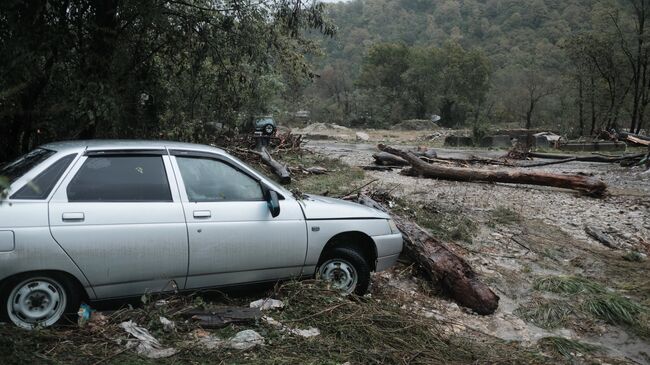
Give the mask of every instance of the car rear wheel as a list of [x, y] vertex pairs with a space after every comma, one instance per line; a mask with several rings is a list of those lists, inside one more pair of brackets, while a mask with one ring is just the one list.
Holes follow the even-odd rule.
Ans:
[[60, 277], [53, 275], [31, 275], [17, 277], [9, 282], [4, 287], [2, 300], [4, 316], [17, 326], [29, 330], [38, 327], [48, 327], [60, 322], [64, 318], [64, 314], [75, 310], [78, 305], [78, 298], [74, 292], [74, 285], [64, 277]]
[[330, 282], [333, 287], [349, 294], [354, 293], [362, 296], [367, 291], [370, 281], [370, 267], [366, 259], [360, 253], [353, 249], [339, 247], [341, 248], [335, 248], [325, 253], [321, 259], [317, 271], [317, 277], [323, 280]]

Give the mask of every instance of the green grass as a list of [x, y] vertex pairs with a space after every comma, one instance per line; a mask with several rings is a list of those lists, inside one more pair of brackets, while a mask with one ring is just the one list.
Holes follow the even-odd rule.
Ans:
[[537, 290], [565, 294], [592, 293], [603, 293], [607, 290], [600, 284], [584, 278], [575, 276], [550, 276], [546, 277], [540, 278], [534, 282], [533, 288]]
[[286, 187], [291, 190], [296, 189], [304, 193], [306, 193], [336, 197], [342, 196], [360, 187], [364, 184], [365, 172], [361, 169], [356, 167], [352, 167], [336, 159], [326, 157], [316, 154], [289, 154], [282, 156], [282, 161], [290, 166], [295, 167], [302, 166], [306, 168], [317, 166], [328, 169], [328, 173], [321, 175], [305, 174], [297, 173], [292, 176], [292, 183]]
[[527, 320], [541, 328], [548, 329], [552, 329], [564, 326], [566, 325], [569, 319], [574, 313], [574, 309], [569, 305], [561, 301], [545, 301], [543, 302], [535, 303], [531, 306], [518, 308], [515, 313], [522, 318]]
[[617, 294], [612, 294], [608, 293], [595, 296], [586, 299], [583, 305], [584, 310], [596, 317], [606, 321], [612, 324], [619, 324], [636, 325], [641, 315], [647, 309], [638, 303]]
[[473, 237], [476, 232], [478, 228], [475, 222], [470, 219], [463, 216], [458, 218], [454, 225], [451, 229], [449, 233], [449, 237], [454, 240], [469, 243], [473, 243]]
[[500, 206], [490, 212], [490, 219], [489, 224], [494, 225], [498, 224], [505, 225], [517, 224], [521, 222], [522, 218], [520, 214], [514, 211], [507, 207]]
[[623, 259], [630, 262], [641, 262], [645, 259], [644, 258], [641, 253], [634, 251], [629, 251], [622, 256]]
[[623, 325], [644, 338], [650, 337], [650, 324], [648, 318], [648, 310], [644, 305], [613, 291], [609, 291], [602, 285], [581, 277], [571, 276], [548, 276], [536, 280], [533, 285], [536, 290], [568, 295], [570, 299], [550, 300], [517, 310], [519, 316], [541, 327], [549, 329], [584, 320], [598, 319], [614, 325]]
[[563, 356], [568, 359], [574, 358], [578, 353], [587, 354], [595, 352], [599, 350], [599, 347], [590, 344], [586, 344], [575, 340], [561, 337], [545, 337], [538, 342], [540, 347], [549, 349]]
[[412, 219], [418, 224], [424, 228], [430, 231], [433, 236], [442, 240], [454, 240], [469, 243], [473, 243], [473, 238], [479, 228], [477, 223], [460, 211], [442, 211], [432, 203], [426, 202], [415, 202], [408, 199], [400, 198], [394, 198], [393, 201], [395, 205], [392, 210], [399, 214]]

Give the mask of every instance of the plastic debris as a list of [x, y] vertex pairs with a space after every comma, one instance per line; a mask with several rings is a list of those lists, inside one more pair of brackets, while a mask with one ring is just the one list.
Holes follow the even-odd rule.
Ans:
[[277, 328], [282, 332], [284, 332], [299, 336], [306, 338], [314, 337], [320, 335], [320, 330], [314, 327], [311, 327], [307, 329], [298, 329], [287, 326], [276, 320], [267, 316], [263, 316], [262, 320], [271, 325]]
[[164, 317], [160, 316], [159, 319], [162, 325], [165, 332], [172, 332], [174, 331], [176, 327], [174, 322]]
[[239, 350], [247, 350], [259, 345], [264, 345], [264, 339], [260, 334], [253, 330], [247, 330], [241, 331], [231, 338], [227, 340], [224, 340], [215, 336], [210, 335], [206, 330], [197, 330], [193, 332], [194, 336], [198, 338], [198, 343], [206, 349], [211, 350], [221, 348], [229, 348]]
[[250, 308], [258, 308], [263, 311], [266, 310], [282, 308], [284, 307], [284, 303], [282, 301], [274, 299], [266, 298], [265, 299], [261, 299], [254, 301], [250, 303]]
[[135, 340], [128, 340], [126, 347], [130, 349], [134, 348], [137, 353], [151, 359], [156, 359], [169, 357], [176, 354], [177, 350], [173, 348], [164, 348], [157, 339], [152, 336], [145, 328], [139, 327], [134, 321], [127, 321], [120, 324], [121, 328], [137, 339]]
[[158, 300], [153, 304], [157, 307], [161, 307], [165, 306], [169, 304], [169, 301], [164, 299], [159, 299], [161, 300]]
[[90, 320], [92, 313], [94, 310], [88, 305], [84, 303], [80, 305], [80, 307], [78, 311], [78, 324], [79, 326], [83, 326]]
[[88, 322], [88, 326], [93, 330], [97, 329], [102, 328], [108, 323], [108, 317], [106, 317], [103, 313], [95, 311], [94, 310], [91, 314], [90, 319]]

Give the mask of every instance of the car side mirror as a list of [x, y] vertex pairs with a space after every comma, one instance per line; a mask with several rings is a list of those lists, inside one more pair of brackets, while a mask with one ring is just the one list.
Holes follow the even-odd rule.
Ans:
[[267, 202], [268, 207], [271, 214], [274, 218], [278, 216], [280, 213], [280, 205], [278, 196], [277, 192], [269, 189], [266, 194]]

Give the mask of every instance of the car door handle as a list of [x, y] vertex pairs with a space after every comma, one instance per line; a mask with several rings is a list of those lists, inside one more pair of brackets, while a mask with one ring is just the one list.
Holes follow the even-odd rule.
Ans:
[[207, 210], [202, 210], [200, 211], [194, 211], [193, 213], [193, 217], [196, 218], [210, 218], [211, 216], [211, 211]]
[[85, 218], [84, 213], [63, 213], [62, 216], [62, 220], [65, 222], [80, 222], [84, 221]]

